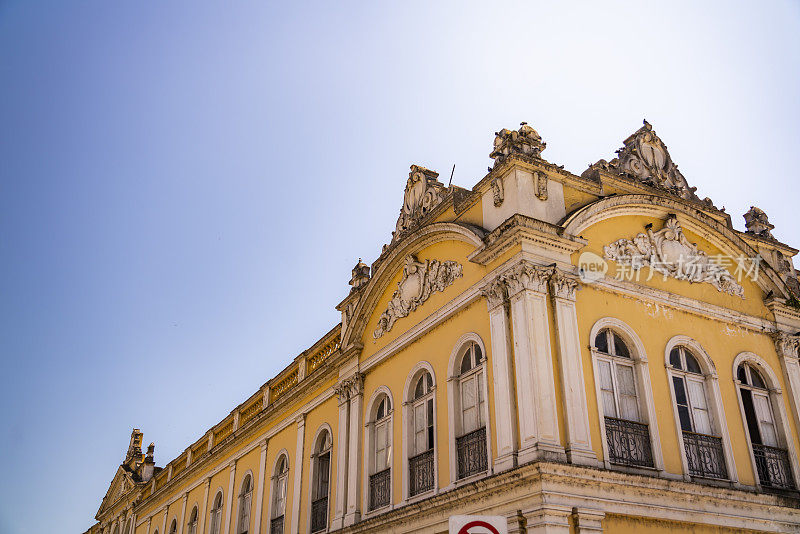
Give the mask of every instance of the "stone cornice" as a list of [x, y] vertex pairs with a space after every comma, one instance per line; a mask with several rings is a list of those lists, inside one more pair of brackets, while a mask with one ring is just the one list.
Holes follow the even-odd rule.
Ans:
[[504, 176], [516, 167], [529, 172], [546, 171], [548, 178], [580, 191], [594, 195], [600, 195], [602, 190], [600, 183], [580, 177], [566, 170], [561, 166], [556, 165], [540, 158], [530, 159], [515, 154], [509, 156], [504, 162], [491, 169], [471, 190], [482, 193], [491, 188], [491, 183], [495, 178]]
[[561, 227], [546, 222], [519, 214], [515, 214], [508, 219], [484, 238], [484, 244], [468, 256], [469, 260], [482, 265], [486, 265], [515, 245], [526, 243], [563, 255], [570, 255], [584, 247], [588, 243], [584, 239], [566, 234]]

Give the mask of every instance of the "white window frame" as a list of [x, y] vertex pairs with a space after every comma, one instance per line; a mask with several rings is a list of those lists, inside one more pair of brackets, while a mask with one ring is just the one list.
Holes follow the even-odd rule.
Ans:
[[[403, 409], [402, 454], [402, 476], [403, 498], [400, 505], [419, 501], [439, 493], [438, 441], [437, 436], [439, 426], [438, 419], [437, 378], [432, 365], [426, 361], [421, 361], [414, 366], [408, 375], [404, 388], [402, 405]], [[423, 371], [427, 371], [431, 375], [432, 383], [430, 394], [433, 400], [434, 438], [433, 448], [434, 470], [434, 480], [433, 489], [410, 497], [409, 474], [408, 460], [412, 457], [411, 447], [414, 434], [413, 423], [413, 397], [416, 384]]]
[[[172, 520], [169, 524], [169, 528], [167, 529], [167, 533], [170, 534], [177, 534], [179, 530], [179, 523], [176, 516], [173, 516]], [[173, 531], [173, 526], [175, 527]]]
[[[734, 485], [738, 485], [738, 475], [734, 458], [732, 445], [727, 425], [717, 371], [713, 361], [699, 342], [685, 335], [676, 335], [667, 342], [665, 349], [665, 366], [667, 373], [668, 385], [673, 413], [673, 420], [677, 436], [684, 480], [689, 481], [720, 481], [720, 479], [710, 479], [690, 475], [675, 391], [674, 390], [673, 377], [699, 376], [673, 368], [670, 362], [670, 355], [673, 349], [681, 347], [690, 352], [701, 368], [710, 422], [714, 434], [722, 438], [723, 450], [728, 476], [727, 481]], [[695, 414], [691, 413], [692, 422]], [[688, 386], [686, 393], [688, 399]]]
[[756, 368], [759, 372], [766, 385], [775, 426], [779, 447], [787, 450], [796, 487], [800, 484], [800, 467], [794, 442], [794, 438], [790, 430], [781, 388], [777, 376], [763, 358], [751, 352], [740, 352], [733, 361], [732, 374], [736, 390], [737, 400], [740, 410], [741, 420], [746, 438], [751, 461], [751, 466], [756, 487], [761, 491], [762, 488], [755, 461], [751, 439], [744, 409], [741, 399], [741, 389], [749, 388], [738, 380], [737, 372], [740, 365], [746, 363]]
[[[395, 403], [390, 389], [385, 386], [380, 386], [371, 395], [365, 413], [365, 423], [364, 448], [363, 469], [364, 473], [362, 486], [363, 490], [362, 503], [362, 517], [365, 518], [394, 509], [394, 481], [396, 452], [394, 448], [394, 421]], [[379, 403], [384, 397], [388, 399], [390, 407], [388, 413], [384, 419], [388, 425], [387, 432], [387, 446], [392, 447], [387, 466], [390, 470], [390, 492], [389, 505], [375, 510], [370, 510], [369, 493], [369, 480], [371, 475], [375, 473], [375, 419]]]
[[250, 509], [248, 512], [248, 523], [247, 530], [248, 534], [251, 533], [252, 515], [253, 494], [255, 490], [255, 479], [251, 470], [247, 470], [242, 477], [237, 498], [237, 508], [233, 532], [237, 534], [242, 534], [241, 532], [242, 508], [245, 496], [242, 492], [243, 491], [244, 483], [248, 476], [250, 476], [250, 490], [249, 494], [250, 504], [249, 502]]
[[[312, 508], [314, 489], [318, 476], [318, 470], [317, 461], [318, 457], [326, 453], [329, 453], [327, 499], [328, 499], [328, 508], [326, 514], [326, 528], [316, 532], [329, 532], [331, 529], [332, 511], [333, 503], [331, 497], [331, 488], [335, 481], [331, 477], [333, 470], [334, 459], [333, 454], [335, 446], [331, 428], [327, 423], [323, 423], [317, 430], [312, 441], [312, 453], [310, 456], [310, 461], [309, 486], [307, 492], [307, 527], [306, 532], [311, 532]], [[319, 444], [324, 432], [327, 432], [330, 439], [330, 447], [318, 451]]]
[[[275, 458], [272, 469], [272, 475], [270, 478], [270, 487], [267, 514], [267, 524], [266, 529], [268, 533], [271, 528], [271, 523], [275, 517], [277, 492], [278, 485], [282, 478], [284, 484], [283, 513], [281, 514], [284, 518], [284, 533], [287, 520], [286, 517], [287, 512], [286, 507], [288, 500], [289, 492], [289, 477], [291, 470], [290, 458], [287, 450], [284, 448], [279, 451]], [[286, 472], [282, 475], [277, 471], [281, 458], [285, 458]]]
[[[450, 479], [448, 489], [459, 486], [490, 475], [494, 472], [493, 457], [491, 442], [491, 428], [490, 424], [488, 382], [489, 356], [482, 338], [476, 332], [469, 332], [461, 336], [456, 342], [451, 352], [448, 365], [448, 446], [450, 467], [449, 472]], [[483, 372], [483, 381], [482, 385], [484, 404], [482, 415], [486, 430], [487, 472], [475, 475], [459, 480], [458, 473], [456, 439], [462, 435], [461, 390], [461, 382], [465, 377], [469, 377], [479, 372]], [[460, 374], [460, 366], [463, 355], [471, 343], [475, 343], [480, 349], [483, 356], [483, 360], [480, 365], [468, 372], [463, 378]]]
[[[610, 470], [635, 473], [652, 473], [655, 469], [661, 476], [669, 477], [665, 470], [658, 425], [650, 378], [648, 359], [642, 342], [634, 330], [622, 320], [612, 317], [603, 317], [592, 326], [589, 335], [589, 348], [592, 358], [594, 381], [604, 467]], [[654, 468], [612, 464], [609, 460], [609, 452], [598, 361], [609, 359], [632, 362], [634, 370], [635, 384], [639, 406], [640, 422], [648, 426]], [[608, 355], [600, 352], [594, 347], [596, 337], [601, 331], [607, 329], [611, 330], [622, 338], [630, 353], [630, 359]]]
[[[209, 512], [208, 534], [223, 534], [222, 531], [224, 525], [222, 523], [222, 517], [224, 513], [225, 498], [223, 489], [219, 488], [212, 499], [211, 509]], [[214, 530], [214, 515], [216, 509], [218, 516], [217, 530]], [[219, 496], [221, 496], [220, 504], [219, 508], [215, 508], [215, 504]]]
[[[192, 506], [187, 523], [187, 534], [199, 534], [198, 531], [200, 521], [200, 511], [197, 501]], [[188, 527], [192, 524], [192, 513], [196, 514], [195, 515], [194, 522], [194, 529], [193, 533]]]

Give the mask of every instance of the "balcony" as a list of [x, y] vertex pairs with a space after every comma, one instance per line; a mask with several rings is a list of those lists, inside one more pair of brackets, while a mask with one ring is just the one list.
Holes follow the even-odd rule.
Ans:
[[752, 444], [752, 447], [760, 483], [762, 487], [773, 489], [783, 489], [794, 490], [795, 486], [788, 455], [786, 450], [759, 444]]
[[605, 417], [605, 423], [610, 462], [618, 465], [654, 468], [648, 425], [642, 423], [609, 417]]
[[282, 515], [272, 519], [270, 523], [270, 534], [284, 534], [284, 516]]
[[683, 431], [683, 441], [690, 475], [699, 477], [721, 479], [727, 479], [728, 475], [721, 438], [704, 434]]
[[388, 468], [370, 476], [370, 491], [369, 496], [370, 510], [375, 510], [389, 505], [390, 501], [391, 470]]
[[411, 496], [413, 496], [431, 490], [434, 486], [434, 466], [433, 449], [431, 449], [409, 459], [409, 491]]
[[483, 427], [456, 439], [458, 474], [458, 478], [463, 479], [487, 471], [488, 467], [486, 439], [486, 428]]
[[312, 502], [311, 513], [311, 533], [325, 531], [327, 527], [328, 507], [328, 497], [324, 497]]

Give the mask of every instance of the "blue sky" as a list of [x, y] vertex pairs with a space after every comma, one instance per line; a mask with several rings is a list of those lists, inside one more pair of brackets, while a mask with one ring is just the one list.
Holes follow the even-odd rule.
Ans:
[[373, 262], [394, 227], [410, 163], [438, 170], [446, 181], [455, 162], [454, 184], [470, 188], [485, 174], [494, 131], [528, 121], [549, 144], [543, 157], [578, 174], [599, 158], [609, 159], [645, 117], [654, 125], [690, 184], [731, 213], [735, 227], [743, 230], [742, 214], [753, 204], [766, 210], [780, 240], [799, 246], [797, 153], [800, 142], [800, 6], [795, 2], [556, 3], [300, 2], [0, 2], [0, 351], [6, 379], [1, 391], [0, 447], [5, 464], [0, 492], [0, 533], [81, 532], [88, 528], [126, 447], [132, 426], [143, 429], [146, 443], [155, 440], [159, 466], [173, 458], [339, 320], [333, 307], [347, 294], [350, 270], [359, 257]]

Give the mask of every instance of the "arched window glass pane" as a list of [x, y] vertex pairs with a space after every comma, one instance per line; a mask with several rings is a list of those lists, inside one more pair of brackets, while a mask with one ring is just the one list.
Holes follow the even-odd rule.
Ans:
[[472, 357], [472, 351], [468, 350], [463, 356], [461, 364], [460, 373], [463, 374], [467, 372], [473, 368]]
[[627, 346], [620, 336], [616, 334], [613, 334], [614, 341], [615, 355], [626, 358], [630, 358], [630, 353]]
[[603, 330], [595, 337], [595, 348], [600, 352], [608, 354], [609, 352], [607, 334], [607, 330]]
[[767, 389], [765, 383], [756, 369], [751, 366], [750, 369], [750, 373], [752, 381], [751, 386], [763, 389]]
[[684, 350], [684, 352], [686, 363], [686, 370], [691, 373], [702, 374], [702, 371], [697, 361], [693, 355], [688, 351]]
[[386, 400], [384, 397], [379, 403], [376, 415], [376, 421], [378, 421], [382, 419], [386, 416]]
[[683, 369], [680, 356], [680, 351], [677, 347], [670, 350], [670, 365], [677, 369]]
[[429, 373], [425, 372], [419, 379], [415, 388], [415, 393], [414, 398], [417, 399], [422, 397], [428, 393], [432, 387], [432, 379]]
[[483, 356], [482, 351], [479, 345], [475, 343], [473, 343], [473, 350], [475, 354], [475, 359], [476, 365], [481, 362], [483, 361]]
[[171, 534], [176, 534], [177, 532], [177, 525], [176, 520], [173, 520], [170, 527], [169, 532]]
[[744, 367], [744, 365], [740, 365], [737, 371], [737, 379], [744, 384], [748, 383], [746, 375], [746, 371]]

